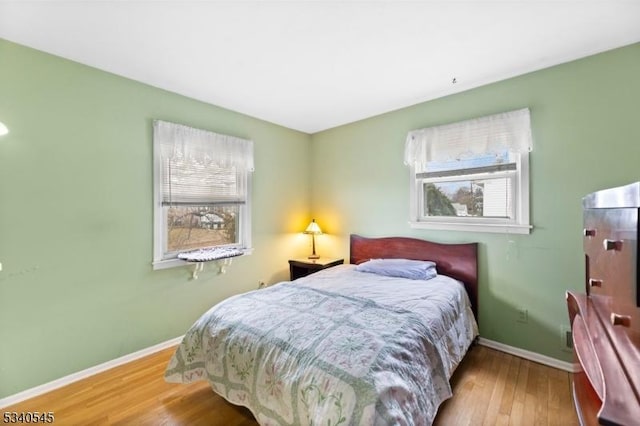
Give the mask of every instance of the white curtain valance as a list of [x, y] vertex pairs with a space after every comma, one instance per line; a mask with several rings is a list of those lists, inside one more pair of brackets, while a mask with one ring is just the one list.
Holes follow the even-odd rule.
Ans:
[[197, 205], [239, 203], [245, 203], [247, 194], [246, 174], [254, 170], [252, 141], [168, 122], [154, 120], [154, 148], [160, 150], [160, 160], [162, 164], [162, 204], [167, 205]]
[[459, 160], [471, 158], [483, 154], [499, 154], [506, 150], [513, 152], [521, 152], [532, 151], [532, 140], [530, 124], [530, 113], [528, 108], [517, 110], [444, 125], [415, 130], [408, 133], [405, 145], [405, 165], [415, 165], [421, 164], [425, 166], [426, 162]]
[[253, 155], [253, 141], [194, 128], [187, 126], [159, 120], [154, 120], [154, 136], [160, 143], [162, 157], [174, 160], [184, 160], [205, 165], [213, 164], [222, 168], [235, 168], [240, 171], [252, 172], [254, 168]]

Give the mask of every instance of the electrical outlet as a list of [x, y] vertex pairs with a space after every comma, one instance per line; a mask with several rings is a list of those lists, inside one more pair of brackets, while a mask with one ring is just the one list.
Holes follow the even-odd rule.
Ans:
[[560, 327], [561, 349], [565, 351], [572, 352], [573, 350], [573, 344], [572, 331], [570, 327], [563, 325]]
[[519, 308], [517, 311], [517, 316], [516, 321], [522, 323], [528, 323], [528, 310], [523, 308]]

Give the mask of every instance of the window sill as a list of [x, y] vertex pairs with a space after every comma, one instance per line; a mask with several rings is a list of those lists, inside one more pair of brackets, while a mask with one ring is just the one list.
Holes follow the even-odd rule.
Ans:
[[[221, 258], [208, 261], [204, 262], [190, 262], [176, 258], [160, 260], [152, 262], [153, 270], [159, 270], [172, 268], [182, 266], [192, 266], [196, 263], [204, 263], [222, 261], [233, 257], [227, 258]], [[253, 252], [253, 248], [242, 249], [243, 254], [235, 257], [239, 257], [252, 254]]]
[[499, 233], [510, 234], [530, 234], [533, 226], [529, 225], [509, 224], [493, 224], [471, 223], [434, 222], [417, 222], [411, 221], [409, 223], [411, 228], [418, 229], [447, 230], [473, 232]]

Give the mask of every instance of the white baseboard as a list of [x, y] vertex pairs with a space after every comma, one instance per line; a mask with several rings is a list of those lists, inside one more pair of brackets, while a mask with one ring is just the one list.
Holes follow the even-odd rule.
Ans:
[[572, 373], [579, 371], [577, 365], [573, 363], [562, 361], [534, 352], [511, 346], [505, 344], [480, 337], [478, 343], [481, 345], [520, 357], [532, 361]]
[[12, 405], [51, 391], [116, 367], [144, 357], [176, 345], [182, 341], [183, 336], [180, 336], [155, 345], [98, 365], [63, 377], [47, 383], [37, 386], [7, 397], [0, 399], [0, 409]]

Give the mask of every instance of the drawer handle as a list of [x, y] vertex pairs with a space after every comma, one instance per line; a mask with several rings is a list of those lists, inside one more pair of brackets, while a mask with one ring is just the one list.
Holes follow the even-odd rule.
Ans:
[[603, 281], [599, 279], [589, 279], [589, 283], [590, 287], [597, 287], [601, 288], [602, 287]]
[[585, 228], [584, 230], [583, 228], [583, 235], [587, 237], [594, 237], [596, 234], [596, 230], [594, 229], [589, 229]]
[[619, 251], [622, 249], [622, 241], [620, 240], [614, 240], [604, 239], [603, 242], [603, 246], [605, 250], [610, 251], [610, 250]]
[[611, 320], [612, 325], [617, 326], [619, 326], [630, 327], [631, 323], [631, 317], [627, 315], [623, 315], [614, 313], [612, 313], [610, 318]]

